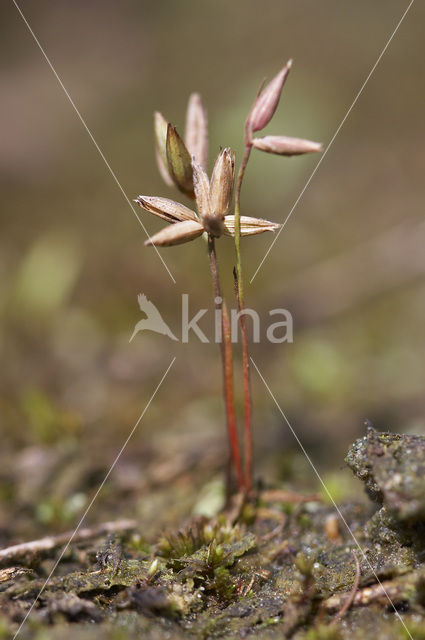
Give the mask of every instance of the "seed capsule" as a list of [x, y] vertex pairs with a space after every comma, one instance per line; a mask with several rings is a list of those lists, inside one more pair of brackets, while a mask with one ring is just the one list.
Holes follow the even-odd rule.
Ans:
[[167, 129], [166, 146], [166, 157], [170, 174], [178, 188], [184, 193], [194, 198], [193, 183], [193, 172], [189, 153], [183, 141], [177, 132], [175, 127], [168, 123]]
[[170, 225], [166, 227], [146, 240], [144, 244], [147, 246], [169, 246], [181, 244], [192, 240], [200, 236], [204, 232], [204, 228], [199, 222], [191, 220], [180, 222]]
[[155, 150], [156, 159], [159, 171], [166, 184], [169, 186], [173, 186], [174, 182], [168, 170], [168, 165], [166, 151], [166, 143], [168, 123], [160, 112], [155, 112], [154, 115]]
[[227, 215], [229, 211], [232, 199], [234, 183], [234, 155], [229, 148], [225, 148], [217, 157], [211, 178], [210, 191], [210, 201], [211, 211], [213, 215], [221, 218]]
[[207, 169], [208, 149], [208, 131], [207, 114], [202, 99], [198, 93], [193, 93], [189, 99], [186, 116], [185, 143], [191, 157], [194, 157], [197, 162], [206, 170]]
[[280, 98], [283, 87], [292, 65], [292, 60], [290, 60], [282, 69], [266, 86], [260, 93], [256, 99], [247, 120], [247, 128], [253, 132], [263, 129], [269, 123], [275, 112]]
[[279, 155], [290, 156], [322, 151], [322, 144], [308, 140], [283, 136], [267, 136], [262, 138], [255, 138], [252, 140], [253, 146], [257, 149], [262, 151]]
[[206, 218], [210, 218], [212, 214], [210, 204], [210, 186], [208, 177], [202, 166], [194, 160], [192, 160], [194, 190], [199, 214], [202, 220]]
[[166, 198], [151, 196], [145, 196], [141, 195], [134, 201], [143, 209], [169, 222], [183, 221], [188, 220], [197, 220], [197, 216], [193, 211], [182, 204]]
[[[240, 230], [241, 236], [247, 236], [259, 234], [268, 231], [274, 232], [279, 229], [282, 225], [267, 220], [254, 218], [246, 216], [240, 216]], [[224, 220], [224, 233], [229, 236], [234, 237], [235, 233], [235, 216], [229, 214]]]

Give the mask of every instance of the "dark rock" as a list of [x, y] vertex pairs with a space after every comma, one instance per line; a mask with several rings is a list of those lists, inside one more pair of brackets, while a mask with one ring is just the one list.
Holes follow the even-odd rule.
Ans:
[[378, 432], [369, 427], [365, 436], [354, 443], [347, 454], [346, 463], [365, 484], [369, 496], [385, 507], [390, 514], [399, 522], [417, 522], [425, 520], [425, 436], [405, 435]]

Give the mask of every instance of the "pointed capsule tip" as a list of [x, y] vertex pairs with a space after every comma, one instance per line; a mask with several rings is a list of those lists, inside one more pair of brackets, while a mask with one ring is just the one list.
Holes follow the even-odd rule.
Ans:
[[292, 63], [291, 59], [286, 65], [282, 67], [279, 71], [265, 87], [260, 92], [257, 96], [247, 120], [247, 130], [251, 132], [255, 132], [264, 128], [271, 120], [275, 112], [281, 96], [282, 90], [289, 73]]
[[154, 122], [154, 126], [159, 128], [160, 127], [167, 123], [166, 119], [165, 118], [161, 112], [156, 110], [153, 114]]

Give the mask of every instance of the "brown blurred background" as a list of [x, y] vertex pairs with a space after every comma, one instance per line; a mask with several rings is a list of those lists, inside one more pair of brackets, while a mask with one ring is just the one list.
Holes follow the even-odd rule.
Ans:
[[[161, 251], [176, 281], [174, 285], [153, 250], [144, 248], [145, 235], [11, 1], [1, 7], [1, 46], [0, 159], [1, 182], [0, 327], [1, 373], [0, 534], [4, 542], [73, 526], [140, 414], [173, 356], [177, 360], [87, 520], [137, 514], [144, 522], [194, 509], [193, 484], [208, 496], [217, 489], [225, 448], [218, 346], [196, 341], [183, 345], [147, 332], [127, 342], [141, 314], [135, 297], [141, 291], [154, 302], [174, 331], [180, 332], [180, 295], [189, 292], [191, 309], [211, 306], [207, 255], [202, 241]], [[343, 482], [334, 480], [350, 442], [363, 433], [365, 416], [379, 429], [424, 433], [425, 334], [425, 226], [423, 216], [425, 7], [417, 1], [412, 8], [252, 285], [248, 283], [273, 238], [267, 234], [243, 242], [247, 305], [258, 309], [266, 322], [268, 309], [285, 306], [294, 314], [294, 344], [272, 345], [264, 341], [252, 348], [253, 356], [330, 488], [340, 491]], [[199, 90], [207, 104], [210, 124], [210, 162], [220, 146], [231, 145], [240, 156], [243, 122], [262, 77], [273, 75], [290, 56], [295, 62], [276, 116], [266, 132], [300, 136], [328, 143], [408, 4], [406, 0], [305, 0], [209, 2], [183, 1], [20, 1], [22, 10], [130, 199], [141, 193], [179, 198], [159, 178], [153, 155], [152, 113], [157, 108], [182, 130], [188, 94]], [[318, 161], [318, 156], [287, 159], [258, 154], [250, 162], [242, 197], [243, 213], [283, 222]], [[252, 372], [258, 472], [266, 481], [288, 481], [298, 488], [315, 486], [314, 478], [258, 376]], [[222, 239], [218, 250], [227, 296], [232, 294], [233, 243]], [[140, 211], [149, 233], [162, 225]]]

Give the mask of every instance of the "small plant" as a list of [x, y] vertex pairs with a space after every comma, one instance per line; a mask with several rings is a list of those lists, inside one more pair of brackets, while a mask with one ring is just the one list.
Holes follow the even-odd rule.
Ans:
[[[248, 494], [252, 487], [253, 465], [249, 352], [244, 304], [244, 293], [240, 243], [240, 238], [278, 229], [282, 225], [270, 221], [241, 215], [240, 197], [243, 180], [252, 149], [284, 156], [291, 156], [320, 151], [322, 145], [308, 140], [279, 136], [254, 137], [254, 133], [265, 128], [275, 113], [282, 90], [292, 65], [290, 60], [265, 87], [261, 87], [245, 122], [244, 151], [234, 189], [235, 155], [228, 147], [219, 151], [210, 179], [207, 174], [208, 142], [207, 114], [200, 96], [192, 93], [188, 103], [184, 141], [173, 126], [158, 111], [154, 117], [157, 162], [160, 172], [167, 185], [176, 187], [185, 195], [196, 202], [197, 212], [169, 198], [140, 195], [135, 201], [143, 209], [165, 220], [169, 225], [148, 239], [145, 244], [153, 246], [168, 246], [181, 244], [203, 236], [207, 240], [215, 307], [221, 318], [222, 338], [220, 343], [223, 375], [223, 391], [231, 459], [239, 492]], [[215, 243], [222, 236], [234, 237], [236, 260], [234, 275], [235, 289], [241, 329], [244, 405], [243, 448], [239, 440], [234, 404], [232, 351], [228, 311], [222, 295]], [[229, 494], [233, 479], [229, 473], [228, 486]], [[233, 193], [234, 205], [232, 213]]]
[[230, 599], [237, 593], [235, 584], [229, 570], [238, 560], [256, 546], [255, 535], [239, 525], [232, 526], [227, 520], [219, 518], [216, 523], [212, 524], [206, 520], [195, 522], [189, 527], [175, 533], [162, 536], [156, 546], [156, 557], [161, 559], [165, 568], [171, 570], [181, 582], [194, 582], [198, 586], [202, 586], [202, 591], [215, 595], [222, 599]]

